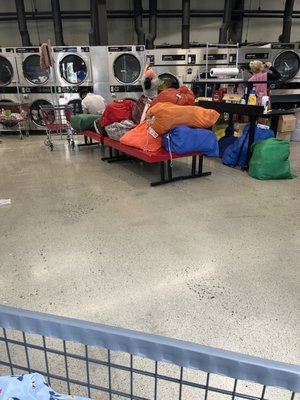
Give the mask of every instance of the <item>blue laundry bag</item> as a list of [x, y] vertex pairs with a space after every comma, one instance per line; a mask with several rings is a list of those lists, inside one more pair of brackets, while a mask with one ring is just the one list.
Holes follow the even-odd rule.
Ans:
[[[247, 157], [247, 152], [249, 140], [249, 134], [250, 124], [247, 124], [244, 129], [242, 135], [232, 144], [228, 146], [225, 150], [223, 154], [222, 160], [224, 164], [231, 166], [242, 166], [246, 165]], [[255, 129], [254, 142], [258, 140], [263, 140], [269, 138], [274, 137], [274, 133], [272, 129], [262, 128], [257, 125]]]
[[182, 154], [199, 151], [203, 153], [208, 156], [218, 156], [219, 152], [218, 141], [214, 133], [208, 129], [198, 128], [192, 128], [185, 126], [178, 126], [171, 129], [168, 133], [163, 136], [163, 147], [167, 150], [178, 154]]

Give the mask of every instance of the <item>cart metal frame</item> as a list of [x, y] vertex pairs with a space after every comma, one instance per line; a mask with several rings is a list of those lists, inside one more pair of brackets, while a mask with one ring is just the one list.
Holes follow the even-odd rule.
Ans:
[[[247, 355], [150, 334], [74, 319], [18, 309], [0, 305], [0, 325], [3, 329], [0, 338], [0, 368], [6, 368], [9, 374], [37, 372], [43, 374], [50, 385], [55, 389], [55, 382], [63, 382], [69, 394], [75, 395], [74, 387], [84, 390], [86, 396], [94, 398], [147, 400], [152, 399], [182, 399], [219, 399], [276, 400], [281, 399], [300, 400], [300, 366], [268, 360]], [[148, 380], [151, 387], [151, 395], [136, 394], [136, 380], [141, 377]], [[255, 382], [259, 392], [255, 394], [242, 392], [239, 388], [241, 381]], [[107, 384], [100, 379], [96, 382], [91, 379], [92, 370], [97, 367], [104, 368]], [[120, 388], [114, 378], [115, 371], [127, 374], [126, 389]], [[213, 384], [215, 375], [221, 375], [232, 383], [227, 388]], [[171, 385], [174, 390], [163, 397], [158, 394], [161, 383]], [[128, 364], [114, 361], [113, 355], [114, 351], [128, 356]], [[153, 363], [153, 370], [137, 366], [136, 358]], [[187, 379], [186, 370], [193, 370], [197, 374], [201, 374], [202, 380]], [[61, 370], [55, 362], [55, 370], [51, 369], [49, 359], [54, 356], [61, 358]], [[32, 352], [39, 354], [42, 361], [39, 368], [33, 367]], [[81, 344], [83, 350], [81, 354], [69, 349], [72, 341]], [[268, 395], [268, 390], [272, 387], [281, 388], [284, 396]], [[80, 378], [72, 378], [71, 365], [77, 362], [75, 370], [81, 371]], [[185, 389], [197, 391], [197, 395], [184, 397]], [[178, 368], [178, 374], [173, 374], [161, 365]], [[42, 344], [30, 341], [32, 334], [38, 335]], [[101, 349], [102, 357], [96, 357], [93, 353], [92, 348]], [[16, 354], [22, 353], [23, 363]], [[60, 343], [60, 347], [53, 344], [53, 340]], [[18, 333], [18, 339], [14, 333]]]
[[43, 120], [45, 124], [46, 128], [46, 140], [44, 141], [45, 145], [50, 147], [51, 151], [53, 151], [54, 146], [52, 137], [52, 133], [59, 134], [61, 139], [64, 134], [67, 136], [67, 140], [73, 150], [75, 146], [74, 137], [73, 139], [74, 131], [71, 126], [70, 121], [73, 111], [72, 105], [41, 105], [40, 107]]
[[[4, 131], [15, 131], [15, 130], [19, 131], [19, 136], [22, 141], [23, 137], [23, 133], [22, 130], [24, 130], [27, 138], [29, 135], [29, 128], [28, 124], [29, 124], [28, 118], [29, 114], [29, 107], [28, 103], [17, 103], [1, 102], [0, 100], [0, 110], [4, 109], [5, 111], [9, 111], [13, 114], [20, 114], [22, 118], [18, 119], [10, 118], [10, 115], [3, 117], [1, 111], [0, 116], [0, 124], [2, 124], [6, 127]], [[5, 123], [12, 124], [11, 126], [6, 126]]]

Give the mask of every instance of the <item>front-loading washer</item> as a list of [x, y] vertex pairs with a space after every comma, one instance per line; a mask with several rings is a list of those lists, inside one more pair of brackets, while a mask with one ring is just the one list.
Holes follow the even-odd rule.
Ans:
[[145, 47], [141, 45], [131, 46], [107, 46], [110, 91], [112, 99], [119, 99], [130, 98], [137, 99], [141, 96], [142, 92], [141, 80], [145, 64]]
[[0, 87], [17, 87], [19, 84], [19, 79], [16, 61], [15, 48], [10, 48], [2, 47], [0, 50]]
[[[9, 86], [7, 87], [0, 87], [0, 97], [1, 109], [2, 113], [5, 109], [5, 105], [3, 104], [9, 103], [7, 104], [20, 103], [22, 99], [22, 98], [19, 93], [17, 87]], [[14, 123], [11, 121], [7, 123], [3, 122], [1, 124], [1, 131], [7, 131], [18, 130], [18, 122]]]
[[272, 57], [271, 61], [276, 69], [281, 73], [283, 81], [294, 82], [300, 83], [300, 63], [299, 44], [291, 43], [283, 44], [285, 43], [271, 43]]
[[52, 106], [56, 104], [56, 99], [54, 91], [55, 87], [43, 86], [37, 86], [35, 87], [21, 87], [20, 89], [22, 101], [29, 104], [29, 120], [30, 130], [34, 131], [38, 131], [45, 130], [45, 125], [40, 108], [40, 106]]
[[63, 46], [61, 47], [53, 47], [52, 52], [54, 60], [55, 85], [59, 87], [60, 86], [68, 86], [89, 85], [93, 85], [93, 80], [91, 63], [90, 52], [90, 46]]
[[44, 69], [40, 68], [40, 51], [39, 47], [18, 47], [15, 49], [16, 53], [16, 59], [17, 63], [20, 86], [28, 87], [33, 86], [49, 86], [53, 85], [50, 72], [50, 68]]
[[[179, 88], [185, 81], [187, 66], [188, 55], [186, 49], [165, 48], [163, 49], [156, 49], [147, 51], [146, 60], [153, 68], [160, 79], [162, 81], [161, 84], [158, 88], [158, 92], [159, 92], [168, 88]], [[189, 55], [190, 59], [193, 56]]]

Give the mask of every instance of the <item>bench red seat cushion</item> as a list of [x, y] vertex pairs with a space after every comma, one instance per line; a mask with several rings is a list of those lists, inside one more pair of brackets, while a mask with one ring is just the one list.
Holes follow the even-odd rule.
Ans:
[[[117, 141], [110, 138], [97, 133], [93, 131], [82, 131], [82, 134], [102, 143], [103, 144], [129, 155], [142, 160], [149, 163], [156, 163], [169, 160], [171, 159], [169, 152], [162, 148], [155, 152], [146, 152], [142, 150], [129, 146], [123, 144]], [[172, 153], [172, 159], [202, 155], [202, 152], [195, 152], [183, 154]]]
[[[163, 161], [171, 160], [170, 153], [162, 148], [155, 152], [146, 152], [142, 150], [126, 145], [114, 140], [104, 136], [104, 144], [115, 149], [132, 156], [142, 160], [149, 163], [155, 163]], [[172, 159], [201, 155], [201, 152], [191, 152], [193, 153], [180, 154], [172, 153]]]
[[83, 135], [95, 140], [97, 142], [103, 143], [103, 140], [104, 136], [94, 131], [89, 130], [85, 130], [80, 132], [82, 135], [83, 133]]

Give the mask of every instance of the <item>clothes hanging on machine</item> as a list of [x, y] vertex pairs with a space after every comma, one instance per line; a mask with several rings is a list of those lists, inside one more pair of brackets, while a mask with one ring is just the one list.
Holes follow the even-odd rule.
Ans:
[[40, 48], [40, 65], [41, 69], [48, 69], [48, 68], [53, 66], [54, 65], [54, 61], [51, 53], [51, 49], [48, 43], [43, 43]]

